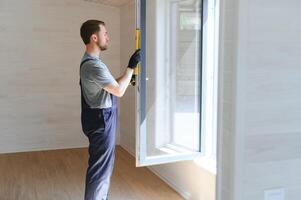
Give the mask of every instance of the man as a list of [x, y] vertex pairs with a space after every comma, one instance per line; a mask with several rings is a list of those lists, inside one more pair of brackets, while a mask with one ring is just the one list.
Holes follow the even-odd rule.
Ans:
[[88, 167], [86, 175], [85, 200], [107, 200], [108, 192], [110, 184], [110, 179], [112, 172], [114, 163], [116, 122], [117, 116], [117, 106], [116, 97], [122, 97], [128, 86], [133, 73], [134, 69], [141, 60], [139, 49], [131, 56], [127, 68], [122, 76], [115, 80], [106, 66], [100, 58], [100, 53], [108, 48], [109, 37], [104, 22], [96, 20], [88, 20], [82, 24], [80, 31], [81, 37], [86, 47], [86, 51], [82, 59], [80, 67], [81, 105], [82, 109], [81, 118], [83, 132], [89, 138], [89, 158]]

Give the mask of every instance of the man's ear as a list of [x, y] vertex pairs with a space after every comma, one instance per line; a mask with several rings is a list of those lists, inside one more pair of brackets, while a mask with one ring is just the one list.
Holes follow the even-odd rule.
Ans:
[[96, 34], [92, 34], [90, 38], [91, 41], [96, 42], [97, 42], [98, 39]]

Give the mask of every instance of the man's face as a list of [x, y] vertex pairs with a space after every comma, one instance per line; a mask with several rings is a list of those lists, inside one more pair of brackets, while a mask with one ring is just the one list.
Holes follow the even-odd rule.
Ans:
[[102, 51], [106, 50], [108, 47], [109, 39], [107, 31], [105, 26], [101, 25], [98, 26], [100, 26], [100, 30], [97, 34], [97, 37], [98, 39], [96, 43], [101, 50]]

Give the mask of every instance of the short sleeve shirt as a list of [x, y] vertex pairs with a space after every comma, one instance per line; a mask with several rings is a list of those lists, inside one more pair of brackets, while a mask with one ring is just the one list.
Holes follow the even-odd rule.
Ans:
[[112, 106], [111, 94], [104, 90], [103, 88], [110, 84], [116, 84], [116, 81], [105, 64], [99, 58], [93, 57], [86, 53], [85, 53], [83, 57], [81, 62], [87, 59], [90, 59], [82, 65], [80, 69], [80, 75], [82, 90], [83, 95], [86, 102], [91, 108], [107, 108]]

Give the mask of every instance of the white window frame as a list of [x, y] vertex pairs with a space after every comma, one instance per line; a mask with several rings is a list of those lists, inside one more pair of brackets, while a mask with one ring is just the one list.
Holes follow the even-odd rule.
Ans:
[[[169, 155], [147, 157], [145, 153], [146, 151], [146, 143], [145, 145], [146, 137], [146, 130], [145, 123], [140, 124], [139, 118], [141, 109], [140, 105], [139, 94], [140, 94], [139, 87], [136, 87], [135, 95], [137, 112], [136, 117], [136, 166], [147, 166], [185, 160], [194, 160], [197, 164], [213, 173], [216, 173], [216, 156], [217, 128], [217, 97], [218, 69], [217, 65], [218, 61], [218, 27], [219, 11], [214, 0], [207, 0], [206, 8], [208, 12], [208, 25], [209, 25], [205, 31], [203, 29], [203, 38], [210, 37], [206, 44], [203, 43], [203, 57], [202, 61], [203, 69], [202, 77], [203, 81], [202, 88], [202, 100], [201, 143], [201, 153], [197, 152], [194, 153], [190, 152], [186, 154], [185, 153], [170, 157]], [[210, 94], [206, 93], [211, 87], [213, 91]], [[140, 1], [137, 0], [138, 9], [140, 9]], [[209, 110], [212, 116], [208, 116]], [[138, 76], [138, 85], [139, 81], [140, 76]], [[203, 83], [210, 83], [211, 84], [205, 84]], [[208, 54], [205, 52], [211, 52]], [[209, 105], [210, 109], [207, 109]]]

